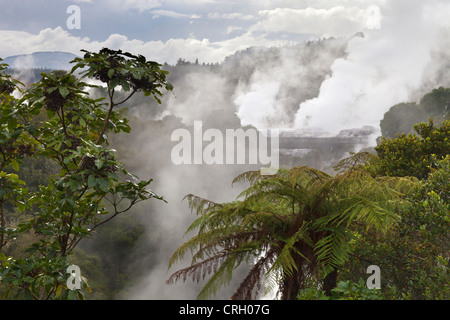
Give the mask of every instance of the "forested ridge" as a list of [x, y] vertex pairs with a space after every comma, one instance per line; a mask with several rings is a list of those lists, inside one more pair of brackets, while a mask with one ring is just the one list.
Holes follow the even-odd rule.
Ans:
[[[224, 90], [231, 90], [239, 83], [245, 83], [258, 66], [254, 53], [242, 51], [221, 64], [202, 64], [180, 60], [175, 66], [148, 61], [142, 56], [106, 49], [97, 53], [84, 51], [84, 57], [75, 59], [73, 71], [33, 70], [25, 85], [12, 76], [17, 73], [0, 64], [0, 161], [0, 291], [2, 299], [113, 299], [142, 277], [155, 261], [136, 259], [158, 251], [158, 241], [152, 242], [153, 247], [139, 245], [145, 237], [153, 237], [136, 217], [152, 214], [145, 205], [152, 201], [165, 201], [164, 196], [152, 189], [152, 176], [141, 180], [133, 174], [142, 165], [152, 166], [151, 159], [144, 163], [138, 157], [140, 146], [131, 144], [131, 137], [152, 133], [147, 139], [155, 141], [170, 134], [171, 129], [184, 124], [175, 116], [164, 116], [163, 105], [176, 94], [177, 84], [203, 74], [228, 73]], [[282, 168], [276, 176], [264, 177], [253, 171], [245, 172], [225, 183], [244, 183], [247, 187], [236, 201], [219, 203], [195, 194], [186, 195], [186, 200], [196, 217], [187, 231], [197, 232], [177, 249], [166, 263], [169, 268], [180, 262], [186, 267], [178, 270], [169, 269], [168, 284], [188, 279], [206, 280], [198, 298], [211, 299], [234, 276], [233, 271], [238, 265], [248, 263], [252, 266], [230, 299], [255, 299], [264, 294], [265, 286], [279, 291], [278, 299], [450, 299], [448, 264], [449, 258], [450, 126], [449, 117], [450, 89], [440, 87], [426, 93], [419, 102], [407, 102], [393, 106], [384, 116], [380, 124], [382, 134], [373, 150], [357, 152], [335, 162], [332, 174], [312, 165], [307, 156], [296, 159], [297, 165]], [[345, 43], [325, 42], [302, 48], [298, 60], [314, 60], [323, 45], [333, 49], [327, 63], [320, 64], [305, 82], [309, 83], [309, 90], [296, 91], [294, 87], [285, 87], [287, 115], [293, 114], [296, 101], [312, 98], [316, 95], [333, 59], [345, 55]], [[81, 290], [68, 290], [66, 269], [72, 263], [82, 269]], [[379, 291], [366, 288], [368, 265], [378, 265], [382, 273], [382, 286]], [[218, 112], [203, 120], [212, 126], [220, 120], [223, 126], [240, 127], [237, 117]], [[275, 49], [255, 49], [263, 64], [275, 64], [284, 57]], [[196, 88], [185, 85], [181, 90], [194, 94]], [[92, 78], [107, 86], [92, 87]], [[22, 90], [20, 99], [13, 95], [14, 90]], [[188, 254], [194, 254], [191, 263], [186, 262]], [[132, 265], [137, 260], [148, 265]], [[155, 152], [152, 157], [163, 157]]]

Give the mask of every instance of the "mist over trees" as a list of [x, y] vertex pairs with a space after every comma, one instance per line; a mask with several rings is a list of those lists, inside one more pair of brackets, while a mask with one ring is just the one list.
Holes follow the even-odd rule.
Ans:
[[[93, 238], [81, 240], [66, 261], [78, 265], [89, 286], [84, 299], [141, 298], [193, 299], [198, 296], [212, 298], [259, 298], [264, 295], [263, 273], [268, 270], [271, 287], [275, 289], [280, 285], [281, 297], [295, 299], [449, 299], [448, 248], [449, 221], [448, 186], [449, 125], [447, 108], [450, 88], [438, 87], [422, 94], [420, 101], [402, 103], [391, 107], [380, 123], [381, 133], [377, 146], [357, 146], [353, 149], [333, 150], [324, 155], [313, 149], [289, 158], [279, 175], [266, 180], [257, 177], [231, 185], [232, 178], [259, 168], [252, 166], [176, 166], [170, 163], [170, 134], [177, 128], [192, 129], [192, 121], [202, 121], [205, 127], [221, 129], [256, 127], [291, 128], [300, 104], [319, 95], [322, 82], [332, 75], [333, 62], [347, 55], [347, 39], [325, 39], [304, 44], [275, 48], [252, 48], [238, 52], [219, 64], [207, 64], [180, 59], [175, 65], [164, 64], [159, 67], [168, 72], [169, 90], [151, 100], [140, 89], [143, 74], [134, 65], [118, 66], [106, 58], [115, 52], [104, 50], [104, 56], [93, 54], [77, 61], [80, 68], [90, 66], [91, 72], [82, 86], [73, 76], [47, 70], [6, 70], [9, 75], [27, 77], [27, 84], [39, 82], [34, 92], [35, 124], [55, 125], [42, 131], [41, 141], [53, 149], [35, 152], [41, 142], [22, 141], [22, 134], [31, 128], [16, 129], [19, 125], [5, 109], [17, 107], [10, 86], [18, 84], [2, 73], [2, 138], [1, 196], [3, 221], [1, 227], [2, 243], [0, 253], [0, 293], [8, 294], [8, 283], [27, 293], [27, 282], [39, 293], [39, 276], [51, 269], [14, 265], [24, 275], [18, 283], [5, 268], [13, 265], [10, 256], [18, 261], [27, 257], [26, 249], [54, 232], [48, 223], [58, 219], [49, 216], [47, 221], [38, 220], [52, 192], [57, 194], [67, 213], [83, 204], [76, 197], [84, 185], [97, 191], [90, 195], [101, 197], [110, 190], [104, 178], [116, 184], [111, 166], [121, 164], [146, 182], [166, 201], [144, 201], [92, 232], [78, 229]], [[224, 257], [217, 259], [218, 269], [189, 264], [190, 259], [181, 259], [185, 241], [198, 251], [192, 263], [214, 251], [214, 245], [225, 242]], [[102, 97], [117, 107], [110, 115], [112, 124], [103, 131], [108, 112], [76, 110], [77, 102], [98, 106]], [[382, 290], [368, 290], [364, 281], [368, 264], [380, 265], [382, 272]], [[198, 281], [167, 285], [169, 261], [179, 279], [190, 273]], [[41, 209], [23, 205], [28, 193], [48, 190], [41, 201]], [[45, 100], [61, 99], [61, 109], [38, 113]], [[200, 215], [197, 220], [189, 212], [188, 202], [181, 199], [190, 193], [205, 201], [190, 202]], [[29, 229], [19, 237], [15, 233], [19, 223], [27, 219], [32, 212], [36, 212]], [[64, 287], [67, 275], [60, 264], [58, 282], [50, 282], [47, 289]], [[84, 182], [75, 166], [83, 161], [91, 172]], [[235, 271], [231, 260], [224, 259], [226, 254], [246, 261]], [[190, 233], [183, 235], [191, 224], [203, 228], [196, 238]], [[80, 140], [94, 142], [76, 155], [70, 151], [83, 144]], [[263, 242], [266, 256], [252, 256]], [[115, 90], [112, 98], [111, 82], [114, 78], [114, 85], [130, 90]], [[69, 180], [48, 180], [51, 175], [62, 178], [69, 173]], [[241, 249], [249, 249], [247, 260], [239, 255]], [[88, 87], [105, 80], [110, 86]], [[61, 120], [63, 110], [71, 113], [69, 119]], [[38, 293], [17, 298], [43, 298]], [[53, 132], [60, 132], [60, 139], [54, 144]], [[75, 165], [61, 173], [55, 161], [62, 167]], [[124, 57], [140, 64], [139, 56]], [[217, 228], [217, 221], [227, 222], [223, 229]], [[81, 298], [64, 293], [59, 298]], [[144, 192], [145, 185], [138, 186], [135, 192]], [[94, 112], [99, 121], [85, 116]], [[201, 237], [209, 227], [210, 237]], [[101, 70], [94, 62], [108, 66]], [[88, 125], [95, 125], [95, 130], [87, 131]], [[99, 132], [108, 132], [106, 141]], [[114, 130], [130, 133], [114, 135]], [[114, 209], [114, 201], [104, 210]], [[255, 238], [245, 237], [252, 230]], [[201, 205], [212, 204], [208, 211]], [[413, 191], [398, 182], [406, 182]], [[96, 157], [84, 158], [87, 152]], [[69, 121], [73, 128], [63, 127]], [[353, 210], [344, 210], [348, 204]]]
[[434, 124], [439, 124], [449, 118], [450, 108], [450, 89], [442, 87], [439, 87], [424, 95], [421, 99], [419, 103], [413, 102], [405, 102], [393, 106], [385, 114], [380, 123], [380, 125], [382, 136], [389, 138], [393, 138], [398, 134], [405, 134], [414, 133], [414, 125], [423, 122], [428, 122], [428, 119], [433, 118]]

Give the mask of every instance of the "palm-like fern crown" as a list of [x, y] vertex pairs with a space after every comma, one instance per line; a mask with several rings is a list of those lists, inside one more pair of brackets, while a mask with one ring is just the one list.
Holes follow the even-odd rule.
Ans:
[[249, 263], [252, 267], [234, 294], [234, 299], [252, 299], [261, 291], [263, 280], [270, 290], [277, 285], [282, 293], [293, 280], [304, 284], [308, 278], [321, 277], [345, 262], [349, 249], [348, 245], [353, 225], [362, 225], [368, 228], [374, 227], [381, 231], [387, 231], [389, 227], [398, 217], [395, 212], [402, 203], [405, 195], [415, 185], [414, 179], [404, 178], [372, 177], [364, 168], [364, 163], [371, 160], [373, 156], [363, 153], [343, 160], [336, 168], [340, 171], [335, 177], [308, 166], [299, 166], [289, 169], [280, 169], [275, 176], [262, 176], [259, 171], [245, 172], [234, 179], [233, 183], [244, 182], [251, 185], [240, 194], [237, 201], [226, 203], [217, 203], [192, 195], [187, 196], [191, 210], [197, 212], [197, 217], [186, 232], [198, 230], [197, 234], [176, 250], [169, 262], [169, 268], [176, 262], [182, 260], [188, 252], [193, 256], [191, 266], [176, 272], [169, 278], [168, 283], [189, 277], [195, 281], [199, 281], [212, 274], [198, 297], [202, 299], [215, 294], [220, 287], [229, 283], [234, 269], [244, 262]]

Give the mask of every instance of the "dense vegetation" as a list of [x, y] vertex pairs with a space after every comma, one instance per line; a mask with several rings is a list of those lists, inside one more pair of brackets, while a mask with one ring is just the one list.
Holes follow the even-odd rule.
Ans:
[[[143, 57], [103, 48], [99, 53], [86, 52], [83, 58], [76, 58], [71, 73], [61, 72], [43, 73], [41, 80], [24, 91], [21, 99], [17, 100], [11, 95], [15, 89], [21, 90], [19, 82], [5, 73], [1, 72], [1, 118], [0, 155], [0, 210], [1, 214], [0, 235], [0, 281], [6, 297], [42, 299], [57, 299], [84, 298], [84, 293], [91, 290], [86, 279], [77, 274], [71, 278], [77, 285], [73, 291], [68, 285], [69, 258], [81, 240], [91, 237], [96, 229], [132, 208], [135, 204], [151, 198], [163, 200], [160, 196], [147, 188], [153, 179], [141, 181], [127, 170], [123, 164], [115, 159], [115, 150], [109, 147], [109, 135], [130, 131], [128, 120], [116, 109], [139, 90], [159, 101], [162, 89], [171, 90], [171, 85], [165, 79], [167, 71], [161, 70], [159, 63], [148, 61]], [[39, 158], [52, 167], [52, 174], [47, 175], [48, 180], [33, 190], [28, 189], [25, 183], [17, 174], [24, 158]], [[108, 100], [91, 98], [86, 89], [91, 86], [81, 80], [86, 77], [97, 79], [106, 84]], [[25, 247], [14, 255], [10, 255], [18, 237], [31, 238], [28, 246], [24, 240]], [[118, 85], [128, 95], [123, 99], [115, 97]], [[7, 67], [2, 64], [0, 72]]]
[[[281, 299], [450, 299], [448, 264], [449, 258], [450, 126], [448, 111], [450, 89], [437, 88], [424, 96], [418, 104], [409, 102], [392, 107], [381, 122], [382, 135], [374, 154], [362, 151], [336, 163], [334, 175], [303, 164], [281, 169], [276, 176], [262, 176], [253, 171], [242, 173], [233, 182], [248, 186], [235, 202], [217, 203], [195, 195], [186, 196], [192, 209], [198, 216], [187, 231], [198, 232], [173, 254], [169, 267], [193, 253], [192, 264], [175, 272], [167, 281], [208, 279], [198, 298], [210, 298], [235, 275], [233, 271], [243, 263], [251, 266], [233, 295], [233, 299], [255, 299], [269, 289], [278, 289]], [[6, 65], [0, 65], [0, 210], [0, 294], [6, 299], [110, 299], [139, 275], [128, 272], [129, 263], [140, 253], [136, 249], [146, 229], [134, 218], [146, 211], [137, 202], [149, 199], [164, 200], [148, 188], [152, 179], [140, 180], [128, 171], [128, 160], [136, 152], [121, 132], [131, 132], [129, 119], [135, 117], [133, 105], [146, 104], [145, 112], [154, 115], [159, 113], [158, 102], [164, 102], [163, 90], [171, 91], [172, 85], [165, 78], [169, 70], [174, 84], [191, 73], [229, 73], [231, 82], [246, 82], [257, 62], [246, 64], [248, 52], [241, 52], [221, 65], [202, 65], [181, 60], [175, 66], [161, 65], [127, 53], [105, 49], [97, 53], [86, 52], [83, 58], [76, 59], [71, 73], [37, 69], [28, 88], [12, 78]], [[82, 290], [68, 290], [66, 269], [72, 263], [83, 269]], [[366, 287], [368, 265], [377, 265], [381, 268], [382, 290], [371, 290]], [[278, 61], [283, 58], [276, 49], [258, 52], [259, 61]], [[310, 59], [320, 48], [310, 47], [298, 59]], [[102, 81], [106, 87], [95, 87], [83, 81], [92, 78]], [[22, 99], [13, 98], [13, 90], [21, 90]], [[341, 44], [335, 46], [336, 56], [343, 55]], [[235, 65], [243, 69], [242, 77], [233, 72]], [[239, 125], [224, 116], [221, 120], [232, 126]], [[310, 75], [323, 79], [326, 75], [325, 67], [319, 75]], [[318, 88], [313, 86], [307, 94], [314, 95]], [[165, 125], [153, 120], [151, 126]]]

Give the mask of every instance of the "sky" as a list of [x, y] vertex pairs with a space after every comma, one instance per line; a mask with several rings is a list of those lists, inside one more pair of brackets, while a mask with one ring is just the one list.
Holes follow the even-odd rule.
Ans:
[[[221, 62], [225, 57], [250, 46], [274, 46], [333, 36], [338, 37], [351, 35], [356, 32], [380, 28], [382, 17], [381, 9], [387, 0], [229, 0], [86, 0], [0, 0], [0, 57], [43, 51], [67, 51], [80, 55], [80, 49], [98, 50], [102, 47], [129, 49], [161, 62], [174, 63], [180, 58], [192, 61], [198, 58], [200, 62]], [[67, 12], [70, 5], [77, 5], [80, 10], [79, 28], [69, 28], [67, 22], [71, 19], [73, 11]]]

